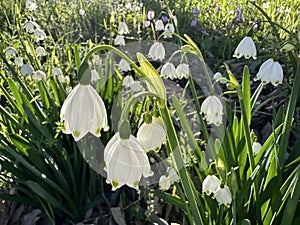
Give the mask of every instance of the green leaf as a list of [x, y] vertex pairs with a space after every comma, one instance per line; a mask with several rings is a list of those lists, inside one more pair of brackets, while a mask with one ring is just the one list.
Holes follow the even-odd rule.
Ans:
[[250, 99], [251, 95], [250, 86], [250, 75], [249, 70], [247, 66], [244, 66], [243, 76], [242, 85], [242, 91], [245, 108], [246, 112], [248, 125], [250, 125], [251, 121], [251, 103]]

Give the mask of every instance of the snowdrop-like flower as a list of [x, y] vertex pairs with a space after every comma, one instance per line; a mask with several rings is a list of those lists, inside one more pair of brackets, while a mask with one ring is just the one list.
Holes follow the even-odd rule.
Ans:
[[159, 182], [159, 188], [163, 190], [168, 190], [173, 183], [178, 181], [179, 179], [179, 177], [174, 168], [170, 167], [168, 167], [167, 170], [167, 174], [160, 177]]
[[38, 28], [34, 30], [34, 36], [37, 41], [44, 40], [46, 37], [46, 35], [44, 31], [39, 28]]
[[37, 70], [34, 74], [33, 79], [37, 81], [41, 80], [46, 78], [46, 74], [42, 71], [41, 70]]
[[21, 57], [16, 57], [15, 60], [15, 64], [18, 66], [22, 66], [23, 64], [23, 58]]
[[142, 90], [143, 87], [141, 85], [139, 81], [135, 81], [132, 77], [133, 76], [126, 76], [123, 81], [123, 86], [126, 88], [130, 89], [134, 92], [138, 92]]
[[27, 7], [30, 11], [34, 11], [37, 7], [37, 5], [35, 1], [35, 0], [26, 0], [26, 9]]
[[182, 63], [184, 64], [179, 64], [177, 68], [176, 69], [176, 75], [178, 79], [182, 79], [184, 76], [184, 78], [188, 78], [190, 70], [189, 72], [189, 65], [187, 64]]
[[138, 185], [140, 180], [142, 176], [147, 177], [151, 176], [152, 172], [150, 167], [150, 163], [146, 153], [136, 138], [131, 134], [128, 139], [122, 139], [118, 131], [112, 138], [105, 147], [104, 154], [105, 169], [107, 173], [107, 178], [106, 182], [112, 184], [112, 190], [119, 188], [125, 184], [129, 186], [138, 190]]
[[155, 12], [150, 10], [149, 12], [148, 10], [147, 16], [148, 20], [153, 20], [155, 15]]
[[243, 56], [247, 59], [249, 59], [251, 56], [254, 59], [256, 59], [257, 55], [257, 53], [255, 45], [251, 37], [244, 37], [242, 41], [240, 42], [235, 50], [233, 57], [240, 58]]
[[154, 60], [163, 60], [165, 57], [165, 50], [163, 44], [158, 42], [155, 42], [150, 48], [149, 53], [149, 57], [153, 59]]
[[4, 51], [5, 52], [5, 56], [8, 57], [15, 57], [17, 54], [16, 49], [10, 46], [8, 47], [6, 47]]
[[166, 133], [164, 129], [160, 124], [153, 122], [152, 122], [148, 124], [147, 123], [143, 123], [140, 127], [137, 133], [137, 139], [146, 152], [151, 151], [149, 150], [154, 150], [162, 145], [166, 138]]
[[114, 45], [120, 45], [124, 46], [125, 44], [125, 39], [123, 35], [117, 35], [114, 41]]
[[282, 83], [283, 77], [283, 70], [281, 66], [278, 62], [272, 61], [274, 60], [270, 58], [261, 65], [257, 74], [255, 78], [255, 80], [259, 80], [259, 79], [265, 84], [270, 82], [275, 86]]
[[65, 76], [61, 74], [59, 75], [58, 76], [58, 80], [62, 83], [66, 83], [67, 85], [70, 81], [70, 80], [69, 76]]
[[96, 71], [98, 70], [92, 69], [91, 72], [91, 82], [95, 82], [99, 80], [100, 78], [100, 76], [98, 72]]
[[122, 58], [119, 63], [118, 68], [118, 70], [122, 72], [126, 72], [131, 70], [131, 66], [130, 65], [126, 60]]
[[[221, 78], [224, 78], [220, 72], [216, 72], [214, 75], [214, 79], [217, 80]], [[228, 82], [225, 80], [219, 80], [218, 82], [221, 84], [225, 84]]]
[[102, 128], [106, 131], [108, 130], [106, 109], [102, 99], [99, 95], [91, 85], [86, 85], [78, 84], [71, 92], [66, 99], [61, 109], [60, 114], [61, 121], [64, 121], [64, 128], [63, 132], [67, 134], [72, 134], [76, 142], [83, 137], [89, 132], [90, 132], [97, 137], [100, 137], [100, 132]]
[[84, 16], [85, 12], [85, 10], [84, 9], [80, 9], [79, 11], [79, 15]]
[[55, 76], [62, 75], [63, 73], [61, 69], [57, 67], [53, 67], [52, 70], [52, 75]]
[[121, 22], [119, 25], [118, 30], [118, 34], [123, 35], [124, 34], [128, 34], [129, 32], [129, 30], [127, 24], [125, 22]]
[[263, 8], [267, 9], [269, 7], [270, 3], [271, 2], [264, 2], [263, 4]]
[[46, 52], [44, 48], [40, 46], [36, 48], [36, 55], [39, 56], [45, 56], [46, 54]]
[[155, 23], [155, 30], [157, 31], [164, 30], [164, 25], [162, 20], [157, 20]]
[[260, 143], [258, 142], [253, 142], [252, 147], [253, 153], [254, 155], [258, 154], [262, 147]]
[[20, 70], [23, 75], [31, 75], [34, 71], [33, 67], [31, 65], [27, 64], [24, 64], [22, 65]]
[[175, 30], [173, 24], [171, 23], [167, 23], [169, 24], [166, 24], [165, 28], [165, 32], [171, 32], [169, 33], [164, 34], [164, 38], [172, 38], [172, 32], [173, 34]]
[[215, 192], [219, 186], [220, 186], [221, 182], [215, 175], [209, 175], [203, 180], [202, 187], [202, 192], [204, 192], [208, 195], [212, 194], [210, 193], [215, 193]]
[[218, 97], [214, 96], [208, 96], [203, 102], [201, 106], [201, 113], [203, 113], [206, 120], [208, 124], [210, 124], [212, 123], [218, 126], [218, 125], [222, 124], [223, 107], [221, 102]]
[[36, 28], [40, 28], [40, 27], [36, 22], [32, 21], [28, 21], [27, 23], [26, 21], [25, 28], [25, 32], [28, 33], [33, 33]]
[[172, 63], [168, 62], [166, 64], [165, 63], [161, 69], [161, 74], [164, 78], [168, 79], [166, 78], [172, 79], [176, 78], [176, 71], [175, 67]]
[[216, 199], [219, 203], [219, 204], [223, 204], [228, 207], [229, 207], [232, 201], [232, 195], [230, 190], [228, 186], [226, 185], [225, 184], [223, 188], [219, 186], [216, 190], [214, 194], [214, 195]]

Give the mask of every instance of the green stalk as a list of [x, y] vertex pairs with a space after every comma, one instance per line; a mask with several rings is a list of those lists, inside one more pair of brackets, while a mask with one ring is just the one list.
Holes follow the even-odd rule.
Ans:
[[192, 182], [184, 164], [184, 161], [181, 154], [181, 150], [176, 133], [175, 129], [174, 127], [167, 107], [162, 107], [160, 106], [159, 108], [161, 116], [164, 122], [164, 123], [167, 133], [168, 140], [170, 148], [174, 156], [175, 163], [179, 173], [184, 191], [186, 194], [190, 208], [196, 225], [204, 225], [200, 212], [198, 208], [196, 197], [197, 199], [197, 197], [193, 190]]
[[280, 142], [279, 159], [279, 164], [282, 169], [284, 166], [284, 158], [287, 150], [289, 139], [291, 129], [292, 121], [296, 105], [297, 100], [297, 96], [300, 88], [300, 61], [298, 58], [297, 65], [297, 69], [295, 74], [294, 75], [294, 80], [292, 89], [287, 108], [286, 115], [284, 120], [282, 134]]

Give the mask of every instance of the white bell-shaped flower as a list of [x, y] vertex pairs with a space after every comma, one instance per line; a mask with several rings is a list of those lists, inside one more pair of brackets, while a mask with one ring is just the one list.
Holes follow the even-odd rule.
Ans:
[[130, 89], [134, 92], [138, 92], [142, 90], [143, 87], [142, 86], [140, 82], [133, 79], [132, 76], [129, 75], [125, 77], [123, 81], [123, 86], [128, 89]]
[[270, 58], [261, 65], [257, 74], [255, 78], [255, 80], [259, 80], [259, 79], [265, 84], [270, 82], [275, 86], [282, 83], [283, 77], [283, 70], [281, 66], [278, 62], [272, 61], [274, 60]]
[[150, 48], [148, 56], [154, 60], [163, 60], [165, 57], [165, 50], [163, 44], [158, 42], [155, 42]]
[[36, 28], [40, 28], [40, 27], [36, 22], [32, 21], [27, 21], [25, 25], [25, 32], [28, 33], [33, 33]]
[[236, 48], [233, 56], [237, 58], [241, 58], [243, 56], [247, 59], [249, 59], [251, 57], [254, 59], [256, 59], [257, 55], [257, 53], [255, 45], [252, 39], [253, 38], [246, 36], [248, 37], [244, 37], [242, 41], [238, 44], [237, 48]]
[[258, 154], [262, 147], [262, 145], [258, 142], [253, 142], [252, 147], [253, 153], [254, 155]]
[[119, 63], [118, 68], [121, 72], [126, 72], [131, 70], [131, 66], [130, 65], [126, 60], [122, 58]]
[[61, 75], [58, 75], [58, 80], [62, 83], [66, 83], [66, 84], [70, 83], [70, 79], [69, 76], [64, 76], [63, 74], [59, 74]]
[[105, 147], [104, 154], [105, 169], [107, 173], [107, 179], [106, 181], [112, 185], [112, 190], [115, 190], [126, 184], [127, 185], [138, 190], [138, 185], [140, 180], [142, 176], [147, 177], [153, 175], [150, 167], [150, 163], [146, 153], [136, 138], [131, 134], [128, 139], [122, 139], [118, 131], [112, 138]]
[[127, 24], [125, 22], [121, 22], [119, 25], [118, 30], [118, 34], [123, 35], [124, 34], [128, 34], [129, 32], [129, 30]]
[[26, 0], [26, 5], [25, 3], [26, 7], [27, 8], [31, 11], [34, 11], [37, 7], [36, 1], [34, 0]]
[[161, 74], [164, 78], [168, 79], [166, 78], [172, 79], [176, 78], [176, 71], [175, 67], [172, 63], [168, 62], [162, 66], [161, 70]]
[[61, 69], [57, 67], [53, 67], [52, 70], [52, 75], [55, 76], [62, 75], [63, 73]]
[[45, 72], [41, 71], [42, 70], [38, 70], [34, 72], [33, 79], [37, 81], [41, 80], [45, 80], [46, 78], [46, 76]]
[[223, 75], [219, 72], [217, 72], [215, 73], [213, 78], [215, 78], [213, 79], [217, 81], [221, 84], [225, 84], [228, 82], [226, 80], [222, 80], [221, 78], [225, 79], [225, 77], [223, 77]]
[[21, 70], [21, 74], [26, 75], [31, 75], [34, 71], [33, 67], [31, 65], [27, 64], [23, 64], [21, 67], [20, 72]]
[[164, 25], [162, 20], [157, 20], [155, 23], [155, 30], [157, 31], [164, 30]]
[[159, 188], [163, 190], [168, 190], [170, 187], [174, 182], [178, 182], [180, 179], [176, 171], [173, 167], [168, 167], [167, 170], [167, 174], [160, 177], [159, 182]]
[[96, 69], [92, 69], [91, 72], [91, 82], [95, 82], [99, 80], [100, 78], [100, 76], [97, 70]]
[[39, 28], [38, 28], [34, 30], [34, 36], [37, 41], [44, 40], [46, 37], [46, 35], [44, 31]]
[[208, 124], [210, 124], [212, 123], [216, 125], [217, 126], [221, 124], [222, 124], [223, 106], [221, 102], [218, 97], [214, 96], [208, 96], [203, 102], [201, 106], [201, 113], [203, 113], [206, 120]]
[[96, 137], [100, 137], [100, 132], [102, 128], [106, 131], [108, 130], [107, 119], [107, 115], [105, 107], [103, 101], [99, 95], [91, 85], [86, 85], [78, 84], [71, 92], [66, 99], [61, 109], [60, 113], [60, 117], [63, 122], [64, 120], [64, 128], [63, 132], [67, 134], [72, 134], [76, 142], [83, 137], [89, 132], [96, 136]]
[[184, 76], [184, 78], [188, 78], [190, 72], [189, 69], [189, 65], [184, 63], [181, 64], [180, 63], [176, 69], [176, 75], [178, 79], [182, 79]]
[[8, 47], [6, 47], [4, 51], [5, 52], [5, 56], [8, 57], [14, 57], [18, 54], [17, 53], [16, 49], [10, 46]]
[[35, 51], [36, 51], [36, 55], [39, 56], [45, 56], [46, 54], [46, 53], [45, 49], [41, 46], [40, 46], [38, 47], [37, 47]]
[[209, 175], [203, 180], [202, 187], [202, 192], [207, 193], [205, 194], [210, 195], [211, 193], [215, 193], [215, 192], [219, 186], [220, 186], [221, 182], [215, 175]]
[[23, 58], [21, 57], [16, 57], [15, 59], [15, 63], [17, 66], [21, 66], [25, 63], [23, 63]]
[[219, 186], [216, 190], [214, 194], [214, 195], [216, 199], [219, 203], [219, 204], [223, 204], [228, 207], [229, 207], [232, 201], [232, 195], [230, 190], [228, 186], [226, 185], [224, 185], [224, 187]]
[[146, 152], [151, 151], [149, 150], [154, 150], [162, 145], [166, 138], [166, 133], [164, 129], [160, 124], [153, 122], [152, 122], [148, 124], [147, 123], [143, 123], [138, 130], [137, 135], [137, 139]]
[[123, 35], [117, 35], [114, 41], [114, 45], [119, 45], [124, 46], [125, 44], [125, 39]]
[[175, 30], [173, 24], [171, 23], [167, 23], [169, 24], [166, 24], [165, 28], [165, 32], [170, 32], [165, 34], [164, 33], [164, 38], [172, 38], [172, 32], [173, 34]]

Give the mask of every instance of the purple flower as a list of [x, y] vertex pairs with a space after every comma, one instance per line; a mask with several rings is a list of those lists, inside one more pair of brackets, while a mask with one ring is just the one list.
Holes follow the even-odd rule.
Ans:
[[237, 14], [236, 21], [238, 22], [242, 20], [242, 10], [240, 6], [238, 6], [237, 9]]
[[195, 17], [199, 16], [200, 12], [198, 9], [199, 8], [194, 8], [193, 11], [193, 13]]
[[222, 7], [220, 5], [217, 10], [217, 14], [218, 13], [221, 11]]
[[196, 27], [197, 24], [197, 20], [195, 19], [194, 18], [191, 22], [191, 27]]
[[108, 11], [108, 6], [106, 5], [103, 6], [104, 11]]
[[149, 10], [147, 16], [149, 20], [153, 20], [155, 15], [155, 12], [150, 10], [150, 12]]
[[165, 24], [168, 20], [168, 17], [166, 16], [162, 16], [161, 19]]
[[150, 25], [150, 21], [148, 20], [146, 20], [144, 24], [144, 25], [147, 29]]

